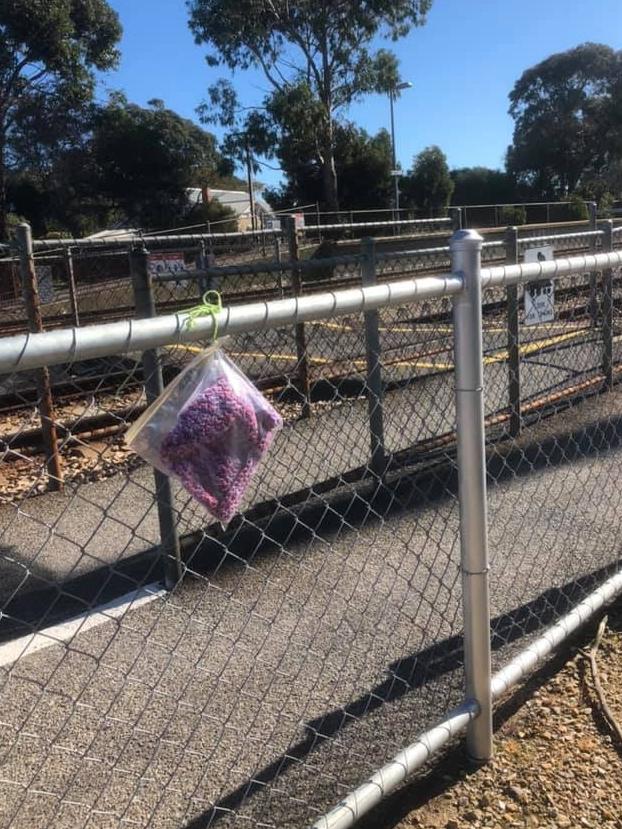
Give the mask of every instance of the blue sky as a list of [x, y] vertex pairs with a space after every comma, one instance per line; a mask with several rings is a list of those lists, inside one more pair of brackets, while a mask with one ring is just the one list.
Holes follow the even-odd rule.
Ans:
[[[405, 92], [396, 109], [398, 159], [406, 169], [417, 152], [431, 144], [439, 144], [452, 167], [479, 165], [500, 167], [512, 132], [512, 122], [507, 113], [507, 94], [523, 70], [551, 54], [587, 41], [603, 42], [617, 49], [622, 48], [622, 2], [613, 0], [435, 0], [426, 27], [414, 30], [408, 38], [391, 46], [400, 57], [402, 77], [414, 83], [413, 88]], [[209, 68], [204, 60], [205, 48], [195, 45], [187, 25], [187, 12], [184, 0], [108, 0], [118, 12], [124, 28], [120, 69], [101, 80], [100, 97], [109, 89], [122, 89], [132, 101], [143, 105], [151, 98], [159, 98], [183, 116], [196, 119], [195, 110], [210, 83], [227, 74], [222, 68]], [[352, 107], [348, 116], [372, 133], [389, 124], [388, 102], [382, 96], [370, 96]], [[260, 73], [250, 72], [233, 76], [243, 104], [252, 105], [260, 101], [267, 86]], [[265, 183], [274, 183], [280, 175], [265, 168], [259, 177]]]

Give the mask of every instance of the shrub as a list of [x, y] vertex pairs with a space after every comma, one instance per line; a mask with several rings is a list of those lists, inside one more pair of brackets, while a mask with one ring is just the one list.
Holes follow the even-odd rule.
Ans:
[[524, 206], [520, 205], [515, 205], [513, 206], [509, 206], [503, 207], [500, 217], [502, 225], [511, 226], [525, 225], [526, 221], [526, 210]]

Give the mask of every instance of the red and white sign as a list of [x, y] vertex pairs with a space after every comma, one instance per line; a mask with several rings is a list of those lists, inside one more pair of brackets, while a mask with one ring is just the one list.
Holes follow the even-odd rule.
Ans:
[[150, 276], [155, 277], [165, 274], [176, 274], [190, 270], [185, 264], [183, 252], [164, 252], [162, 253], [150, 253], [148, 256], [148, 265]]

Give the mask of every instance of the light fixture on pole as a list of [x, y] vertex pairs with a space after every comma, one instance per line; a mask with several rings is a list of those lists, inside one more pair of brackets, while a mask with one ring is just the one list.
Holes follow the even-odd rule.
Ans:
[[399, 201], [399, 177], [402, 173], [397, 168], [395, 133], [394, 112], [394, 101], [398, 93], [413, 86], [412, 82], [406, 81], [397, 84], [394, 88], [389, 90], [390, 107], [391, 127], [392, 159], [392, 174], [394, 181], [394, 200], [395, 218], [399, 220], [399, 212], [400, 208]]

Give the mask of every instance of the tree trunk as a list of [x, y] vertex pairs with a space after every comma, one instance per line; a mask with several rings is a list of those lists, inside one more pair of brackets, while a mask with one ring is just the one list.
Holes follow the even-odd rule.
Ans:
[[7, 195], [7, 176], [5, 158], [5, 143], [4, 136], [0, 133], [0, 241], [4, 242], [8, 241], [8, 218]]
[[337, 176], [335, 164], [334, 146], [333, 137], [333, 124], [332, 119], [329, 119], [323, 144], [322, 151], [322, 169], [323, 191], [324, 200], [327, 210], [335, 212], [339, 211], [338, 191]]

